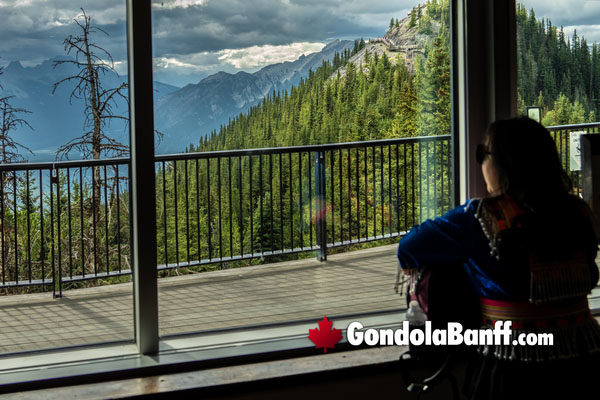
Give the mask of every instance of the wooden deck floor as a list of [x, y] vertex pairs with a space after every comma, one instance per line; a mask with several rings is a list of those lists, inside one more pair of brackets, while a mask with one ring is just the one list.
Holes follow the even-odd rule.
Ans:
[[[391, 245], [330, 256], [325, 264], [311, 259], [176, 277], [159, 280], [159, 323], [161, 336], [168, 335], [300, 321], [321, 320], [325, 314], [329, 318], [382, 311], [397, 310], [404, 307], [403, 301], [393, 290], [396, 268], [395, 245]], [[0, 354], [59, 347], [133, 339], [133, 308], [131, 283], [66, 291], [62, 299], [53, 299], [50, 294], [38, 294], [0, 297]]]

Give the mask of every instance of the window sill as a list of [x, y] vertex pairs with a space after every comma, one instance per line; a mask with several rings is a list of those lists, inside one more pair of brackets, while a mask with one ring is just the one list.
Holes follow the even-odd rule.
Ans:
[[62, 398], [66, 397], [83, 398], [116, 398], [134, 396], [163, 394], [188, 390], [201, 391], [206, 394], [231, 390], [238, 393], [241, 386], [258, 384], [279, 379], [289, 379], [334, 373], [341, 370], [346, 370], [368, 366], [382, 366], [397, 361], [404, 348], [386, 347], [337, 352], [289, 359], [265, 362], [176, 373], [166, 373], [143, 378], [123, 379], [107, 383], [95, 383], [31, 391], [27, 392], [27, 398], [32, 399]]
[[[269, 374], [279, 375], [283, 371], [288, 371], [292, 374], [325, 371], [335, 365], [339, 368], [349, 367], [369, 361], [374, 362], [371, 356], [358, 356], [365, 353], [343, 350], [358, 350], [348, 344], [345, 338], [336, 346], [335, 352], [324, 355], [308, 338], [308, 330], [317, 326], [316, 322], [310, 323], [232, 331], [219, 334], [208, 334], [166, 338], [160, 341], [160, 351], [157, 355], [145, 356], [137, 354], [137, 347], [131, 343], [126, 343], [51, 352], [32, 353], [25, 355], [0, 358], [0, 393], [29, 390], [68, 386], [69, 395], [75, 387], [68, 385], [99, 385], [97, 390], [109, 390], [108, 386], [93, 382], [129, 379], [164, 374], [182, 373], [193, 370], [211, 370], [203, 385], [209, 386], [227, 383], [227, 372], [220, 375], [219, 370], [228, 371], [235, 367], [241, 371], [255, 371], [257, 375], [251, 378], [252, 372], [245, 375], [251, 379], [261, 379]], [[377, 315], [373, 315], [334, 320], [334, 328], [342, 329], [343, 333], [350, 322], [358, 320], [367, 328], [395, 328], [400, 326], [403, 315], [402, 311]], [[402, 349], [392, 346], [389, 350], [397, 358]], [[307, 368], [304, 372], [296, 369], [303, 365]], [[304, 359], [299, 364], [290, 359]], [[102, 397], [110, 397], [111, 393], [102, 393]], [[284, 368], [274, 367], [269, 363], [274, 363]], [[250, 363], [261, 363], [249, 368]], [[240, 374], [240, 379], [244, 379], [245, 374]], [[256, 366], [265, 364], [265, 368]]]
[[[130, 395], [164, 392], [189, 388], [205, 388], [310, 373], [323, 372], [395, 361], [406, 348], [396, 347], [358, 349], [349, 345], [344, 337], [333, 352], [322, 354], [307, 337], [308, 330], [317, 326], [316, 322], [309, 323], [230, 331], [218, 334], [210, 333], [161, 339], [159, 354], [152, 356], [140, 356], [134, 343], [91, 346], [77, 349], [61, 350], [0, 357], [0, 393], [28, 391], [28, 395], [35, 395], [37, 389], [43, 389], [46, 397], [48, 388], [58, 393], [62, 390], [68, 390], [70, 395], [76, 390], [94, 390], [103, 397], [113, 397], [113, 390], [124, 391]], [[342, 330], [345, 335], [345, 329], [351, 321], [359, 320], [367, 328], [395, 328], [400, 326], [404, 313], [396, 312], [334, 320], [334, 327]], [[590, 304], [593, 314], [600, 322], [600, 286], [591, 293]], [[121, 381], [108, 385], [100, 382]], [[190, 372], [203, 370], [202, 374]]]

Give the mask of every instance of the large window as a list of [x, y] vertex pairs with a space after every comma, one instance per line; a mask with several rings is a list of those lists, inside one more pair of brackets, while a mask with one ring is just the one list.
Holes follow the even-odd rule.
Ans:
[[[72, 117], [80, 117], [69, 154], [72, 164], [2, 166], [2, 241], [4, 282], [28, 283], [6, 289], [6, 318], [29, 322], [28, 330], [35, 333], [51, 307], [58, 306], [69, 318], [47, 318], [54, 326], [39, 344], [11, 351], [35, 350], [111, 341], [132, 341], [134, 321], [151, 320], [158, 315], [162, 350], [177, 359], [174, 335], [187, 334], [189, 347], [215, 345], [218, 337], [243, 343], [278, 337], [278, 346], [265, 344], [260, 351], [285, 348], [279, 327], [295, 322], [315, 325], [325, 314], [334, 321], [397, 314], [401, 301], [392, 291], [395, 269], [394, 248], [383, 246], [344, 258], [342, 251], [394, 242], [412, 225], [454, 206], [453, 148], [451, 106], [448, 2], [432, 0], [422, 5], [398, 3], [397, 7], [351, 4], [342, 10], [324, 3], [287, 2], [176, 1], [153, 1], [154, 132], [145, 134], [156, 142], [155, 165], [140, 174], [155, 183], [157, 260], [137, 268], [158, 277], [159, 292], [133, 294], [141, 300], [133, 313], [129, 280], [132, 267], [130, 219], [140, 222], [130, 205], [129, 160], [113, 161], [102, 158], [125, 155], [118, 144], [126, 142], [120, 117], [128, 116], [121, 100], [115, 102], [102, 132], [109, 147], [94, 161], [98, 152], [78, 144], [76, 139], [95, 127], [93, 117], [86, 120], [86, 99], [69, 98], [71, 80], [60, 83], [51, 99], [14, 87], [12, 73], [23, 68], [28, 76], [54, 54], [65, 56], [62, 40], [83, 28], [72, 20], [82, 13], [79, 3], [70, 11], [47, 11], [35, 3], [1, 3], [4, 34], [16, 39], [1, 42], [2, 92], [18, 117], [32, 125], [17, 123], [13, 138], [64, 132]], [[117, 2], [116, 7], [82, 4], [96, 30], [98, 61], [115, 69], [99, 75], [112, 99], [118, 99], [126, 68], [123, 3]], [[22, 97], [35, 99], [49, 114], [47, 124], [35, 125], [36, 106], [18, 102]], [[22, 48], [39, 43], [36, 58], [15, 57], [22, 63], [9, 63]], [[76, 69], [58, 79], [48, 75], [38, 79], [52, 92], [53, 84], [76, 73]], [[150, 361], [142, 357], [120, 359], [132, 369]], [[34, 161], [53, 160], [62, 143], [55, 142], [46, 159], [28, 159]], [[80, 343], [69, 342], [56, 332], [80, 334]], [[78, 67], [63, 58], [52, 72]], [[145, 308], [144, 299], [159, 297], [159, 309]], [[50, 118], [59, 115], [62, 129], [51, 129]], [[225, 357], [245, 346], [231, 347], [216, 357]], [[43, 154], [35, 141], [22, 143]], [[72, 306], [85, 297], [89, 302], [77, 309]], [[482, 95], [477, 100], [483, 105], [494, 102]], [[39, 279], [28, 274], [33, 272], [44, 267]], [[471, 79], [456, 73], [462, 85]], [[301, 347], [312, 346], [303, 335]], [[66, 108], [52, 112], [64, 100]], [[97, 335], [85, 335], [86, 326]], [[153, 212], [140, 215], [153, 219]]]
[[133, 325], [132, 289], [128, 275], [130, 271], [129, 232], [128, 167], [126, 159], [111, 162], [106, 159], [128, 156], [127, 60], [125, 26], [125, 4], [121, 1], [100, 4], [92, 1], [53, 3], [38, 1], [2, 1], [0, 5], [0, 168], [0, 305], [2, 311], [2, 328], [0, 332], [0, 354], [133, 340]]
[[[337, 2], [306, 3], [281, 1], [244, 2], [207, 0], [187, 2], [169, 1], [153, 3], [155, 126], [162, 138], [156, 148], [157, 227], [160, 335], [166, 335], [307, 321], [396, 310], [403, 302], [392, 290], [396, 267], [393, 248], [346, 257], [332, 254], [359, 249], [369, 242], [393, 243], [416, 223], [449, 209], [453, 203], [449, 26], [449, 1], [360, 4], [341, 8]], [[313, 260], [315, 256], [333, 261], [322, 265]]]
[[556, 141], [565, 167], [573, 181], [573, 191], [581, 195], [581, 164], [579, 160], [578, 138], [581, 133], [599, 132], [600, 124], [600, 58], [598, 44], [600, 40], [597, 25], [600, 9], [597, 2], [582, 1], [572, 2], [553, 2], [528, 1], [517, 4], [518, 90], [518, 106], [520, 114], [528, 114], [548, 127]]
[[[311, 321], [395, 311], [402, 303], [391, 289], [396, 269], [392, 246], [344, 257], [340, 253], [393, 243], [413, 225], [453, 206], [453, 189], [451, 123], [449, 1], [356, 5], [340, 9], [336, 2], [307, 5], [301, 2], [271, 1], [253, 3], [202, 1], [153, 1], [155, 160], [157, 261], [142, 268], [156, 268], [159, 279], [160, 336]], [[1, 306], [5, 312], [2, 354], [132, 340], [134, 335], [132, 296], [132, 222], [129, 149], [129, 97], [125, 5], [121, 0], [100, 5], [87, 1], [52, 7], [35, 2], [0, 2], [3, 18], [0, 52], [0, 104], [2, 108], [0, 203]]]
[[[449, 25], [449, 1], [430, 0], [423, 4], [355, 5], [341, 10], [336, 3], [306, 4], [273, 0], [252, 4], [206, 0], [153, 2], [155, 161], [160, 335], [168, 335], [321, 319], [323, 315], [343, 317], [398, 309], [400, 301], [390, 288], [395, 272], [392, 247], [382, 248], [378, 264], [370, 262], [367, 253], [336, 259], [336, 253], [395, 241], [414, 224], [446, 210], [453, 205]], [[86, 2], [48, 9], [35, 2], [2, 3], [4, 39], [0, 51], [3, 125], [0, 224], [3, 306], [6, 311], [4, 353], [133, 339], [132, 266], [130, 211], [127, 66], [124, 3], [118, 0], [101, 6]], [[333, 258], [326, 268], [311, 260]], [[258, 266], [276, 260], [276, 267]]]

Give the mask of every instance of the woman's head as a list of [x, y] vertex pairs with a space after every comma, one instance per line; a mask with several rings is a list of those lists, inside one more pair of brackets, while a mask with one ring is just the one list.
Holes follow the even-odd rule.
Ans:
[[540, 124], [528, 118], [515, 118], [493, 122], [485, 133], [484, 144], [490, 156], [484, 158], [482, 169], [488, 188], [493, 195], [502, 194], [508, 194], [516, 200], [525, 202], [532, 206], [538, 206], [543, 199], [551, 201], [567, 193], [570, 189], [570, 181], [562, 167], [555, 144], [548, 131]]

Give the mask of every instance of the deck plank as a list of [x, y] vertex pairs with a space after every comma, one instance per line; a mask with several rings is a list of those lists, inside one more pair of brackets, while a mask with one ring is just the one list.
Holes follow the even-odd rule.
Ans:
[[[313, 259], [307, 259], [160, 279], [158, 283], [159, 291], [159, 323], [161, 336], [300, 321], [321, 320], [325, 314], [329, 318], [401, 309], [405, 306], [393, 289], [396, 270], [395, 244], [329, 256], [328, 262], [321, 263]], [[0, 354], [133, 339], [133, 314], [132, 283], [65, 291], [62, 298], [53, 299], [50, 293], [0, 297]]]

